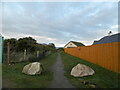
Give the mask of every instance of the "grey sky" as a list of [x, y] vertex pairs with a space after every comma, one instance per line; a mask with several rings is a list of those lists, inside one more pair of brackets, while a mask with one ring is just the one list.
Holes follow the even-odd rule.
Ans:
[[57, 46], [63, 46], [68, 42], [72, 40], [81, 42], [85, 44], [86, 45], [90, 45], [92, 44], [94, 40], [100, 39], [102, 37], [107, 35], [108, 31], [112, 30], [114, 34], [118, 32], [118, 3], [116, 2], [105, 2], [107, 3], [99, 2], [22, 2], [16, 2], [18, 3], [10, 2], [11, 3], [4, 2], [2, 7], [2, 33], [5, 38], [19, 38], [27, 36], [31, 36], [37, 40], [37, 42], [42, 43], [49, 43], [53, 42]]

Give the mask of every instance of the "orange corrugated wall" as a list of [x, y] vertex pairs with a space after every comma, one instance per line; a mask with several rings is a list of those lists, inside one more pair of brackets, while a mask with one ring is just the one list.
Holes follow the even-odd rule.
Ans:
[[67, 53], [77, 57], [81, 58], [85, 60], [93, 63], [105, 68], [115, 72], [119, 72], [120, 74], [120, 67], [118, 65], [118, 59], [119, 61], [118, 56], [118, 50], [120, 50], [120, 47], [117, 46], [120, 46], [120, 42], [115, 42], [113, 43], [99, 44], [88, 46], [84, 46], [72, 48], [66, 48], [63, 50]]

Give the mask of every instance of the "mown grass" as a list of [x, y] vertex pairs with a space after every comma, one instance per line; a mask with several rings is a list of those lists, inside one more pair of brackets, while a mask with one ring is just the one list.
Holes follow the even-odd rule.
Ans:
[[[28, 64], [28, 62], [24, 63], [18, 63], [14, 65], [11, 65], [3, 64], [2, 67], [3, 72], [2, 70], [3, 81], [5, 79], [6, 81], [6, 79], [10, 81], [5, 83], [6, 84], [13, 83], [11, 84], [10, 84], [10, 88], [48, 88], [53, 78], [53, 74], [54, 73], [50, 72], [49, 68], [53, 65], [56, 59], [57, 54], [55, 53], [53, 54], [52, 54], [48, 56], [41, 60], [40, 59], [40, 63], [42, 63], [44, 68], [44, 73], [41, 75], [30, 76], [22, 73], [22, 68], [23, 70], [24, 65]], [[12, 85], [14, 86], [11, 86]]]
[[[120, 84], [119, 85], [118, 80], [120, 80], [120, 74], [113, 72], [99, 66], [84, 60], [73, 56], [65, 53], [66, 52], [61, 52], [62, 59], [63, 59], [64, 66], [66, 73], [65, 71], [65, 75], [72, 84], [78, 88], [89, 88], [89, 87], [83, 84], [80, 80], [84, 80], [88, 82], [90, 82], [96, 84], [97, 87], [100, 88], [119, 88]], [[79, 63], [87, 65], [95, 70], [95, 74], [93, 76], [89, 76], [76, 78], [70, 75], [70, 73], [73, 67]]]

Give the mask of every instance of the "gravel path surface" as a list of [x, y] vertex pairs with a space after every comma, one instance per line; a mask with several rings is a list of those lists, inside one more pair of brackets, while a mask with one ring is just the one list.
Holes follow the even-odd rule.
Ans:
[[55, 64], [54, 64], [52, 68], [52, 72], [54, 73], [54, 78], [52, 83], [51, 88], [74, 88], [76, 87], [72, 86], [64, 75], [64, 65], [63, 65], [60, 53], [58, 53], [57, 59]]

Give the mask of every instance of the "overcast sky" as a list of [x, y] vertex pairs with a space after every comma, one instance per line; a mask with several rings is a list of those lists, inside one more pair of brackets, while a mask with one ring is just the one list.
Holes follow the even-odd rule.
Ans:
[[118, 3], [116, 2], [105, 2], [107, 3], [99, 2], [22, 2], [18, 2], [16, 3], [12, 2], [6, 3], [8, 2], [4, 2], [3, 4], [2, 2], [2, 33], [5, 39], [6, 38], [18, 38], [16, 39], [23, 37], [30, 36], [37, 40], [38, 43], [56, 43], [54, 44], [58, 47], [64, 46], [67, 42], [71, 41], [76, 41], [84, 43], [86, 45], [91, 45], [95, 39], [96, 40], [97, 40], [107, 35], [107, 33], [111, 30], [114, 34], [118, 32]]

